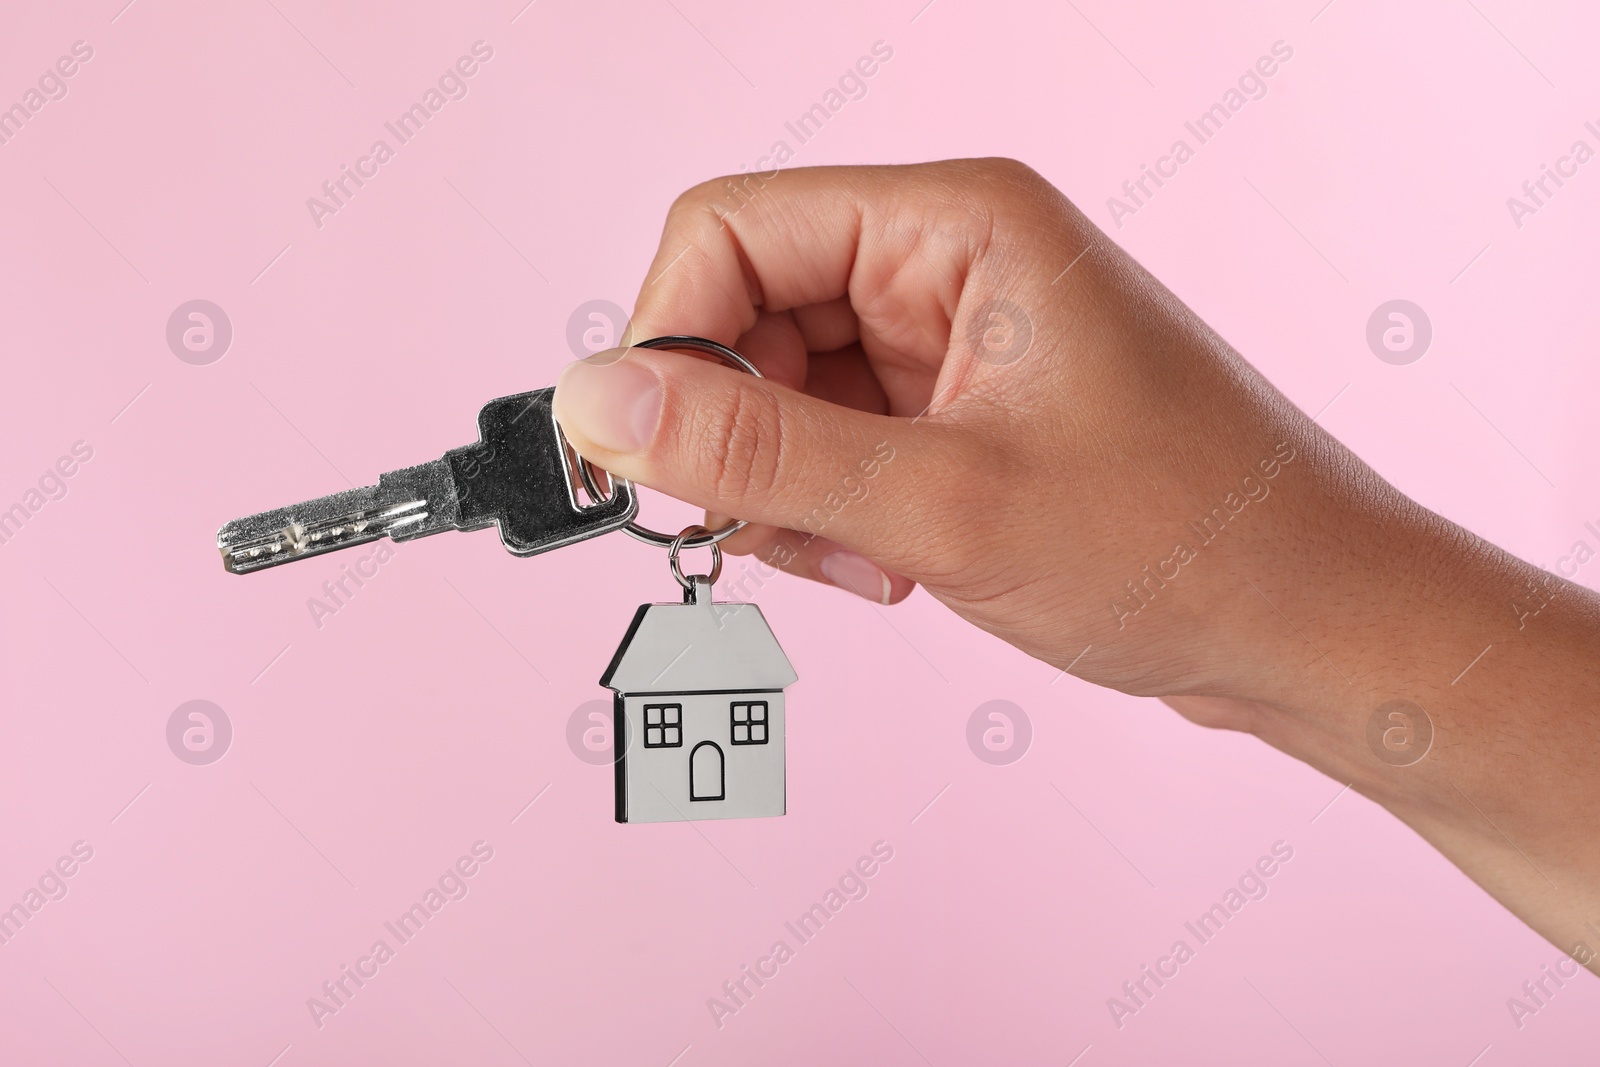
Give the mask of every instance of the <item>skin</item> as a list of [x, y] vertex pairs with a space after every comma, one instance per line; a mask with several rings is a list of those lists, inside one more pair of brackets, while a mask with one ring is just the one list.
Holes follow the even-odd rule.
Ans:
[[1408, 499], [1309, 419], [1037, 173], [1010, 160], [968, 160], [899, 167], [814, 168], [713, 180], [676, 200], [635, 311], [631, 338], [697, 333], [735, 347], [764, 371], [764, 381], [682, 353], [620, 349], [568, 366], [556, 387], [555, 415], [577, 451], [598, 466], [724, 515], [753, 523], [723, 545], [803, 577], [827, 581], [884, 604], [903, 600], [918, 583], [967, 621], [1078, 677], [1131, 694], [1158, 697], [1194, 723], [1251, 733], [1384, 805], [1563, 952], [1600, 974], [1600, 854], [1592, 845], [1600, 798], [1600, 596], [1521, 561]]

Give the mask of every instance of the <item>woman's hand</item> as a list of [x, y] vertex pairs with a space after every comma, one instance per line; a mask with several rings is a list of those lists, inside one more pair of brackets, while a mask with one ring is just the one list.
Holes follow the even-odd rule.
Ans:
[[693, 503], [757, 523], [723, 546], [886, 604], [903, 599], [918, 582], [964, 617], [1050, 663], [1132, 693], [1169, 693], [1226, 683], [1215, 649], [1232, 641], [1212, 609], [1248, 590], [1253, 557], [1289, 518], [1327, 505], [1315, 485], [1335, 446], [1033, 171], [999, 159], [883, 168], [820, 168], [708, 183], [684, 194], [673, 207], [632, 324], [632, 337], [693, 332], [732, 345], [763, 369], [766, 382], [683, 354], [637, 349], [605, 353], [567, 368], [557, 388], [556, 413], [577, 451], [604, 468]]
[[[1521, 915], [1575, 956], [1587, 920], [1600, 936], [1600, 866], [1588, 834], [1600, 812], [1596, 597], [1517, 561], [1403, 497], [1300, 412], [1042, 178], [1016, 162], [983, 159], [901, 167], [820, 168], [710, 181], [677, 199], [636, 307], [632, 337], [696, 333], [736, 347], [764, 371], [765, 381], [681, 353], [618, 349], [568, 367], [559, 380], [554, 412], [577, 451], [602, 468], [753, 525], [724, 546], [888, 605], [921, 585], [966, 619], [1065, 671], [1132, 694], [1156, 695], [1203, 724], [1247, 729], [1386, 804]], [[1370, 729], [1396, 699], [1422, 712], [1433, 740], [1408, 764], [1373, 739], [1423, 735]], [[1499, 653], [1472, 668], [1469, 686], [1450, 681], [1489, 644]], [[1531, 636], [1525, 603], [1544, 603]]]

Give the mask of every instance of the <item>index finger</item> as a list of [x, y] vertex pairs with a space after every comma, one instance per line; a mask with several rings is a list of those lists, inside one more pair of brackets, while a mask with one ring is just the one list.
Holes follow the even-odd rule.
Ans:
[[[831, 338], [858, 337], [871, 360], [898, 358], [937, 368], [944, 355], [962, 283], [984, 243], [983, 209], [952, 171], [959, 164], [923, 164], [908, 166], [799, 168], [770, 175], [744, 174], [702, 183], [679, 196], [668, 215], [662, 240], [636, 304], [632, 334], [639, 338], [667, 333], [695, 333], [731, 345], [756, 324], [759, 312], [812, 308], [811, 314], [795, 317], [803, 332]], [[838, 320], [841, 315], [857, 320], [847, 330]]]

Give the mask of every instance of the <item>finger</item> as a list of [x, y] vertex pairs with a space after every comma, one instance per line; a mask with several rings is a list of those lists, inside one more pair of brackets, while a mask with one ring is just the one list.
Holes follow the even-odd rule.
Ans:
[[800, 330], [789, 312], [762, 312], [752, 327], [739, 337], [734, 349], [754, 363], [766, 378], [797, 389], [804, 387], [808, 372], [808, 356], [806, 344]]
[[803, 390], [809, 395], [831, 403], [879, 414], [890, 414], [889, 401], [884, 389], [858, 344], [838, 351], [815, 353], [811, 355]]
[[785, 387], [677, 353], [635, 348], [609, 352], [570, 365], [560, 376], [554, 402], [555, 415], [571, 444], [584, 458], [609, 471], [713, 511], [761, 523], [828, 535], [846, 547], [872, 555], [891, 570], [916, 575], [917, 565], [948, 552], [923, 524], [907, 524], [903, 516], [925, 508], [913, 489], [937, 484], [945, 492], [985, 464], [962, 452], [970, 438], [929, 421], [917, 423], [837, 406]]
[[841, 297], [827, 302], [794, 307], [791, 313], [810, 352], [825, 352], [838, 350], [850, 345], [858, 345], [860, 338], [859, 320], [847, 297]]
[[[778, 571], [826, 584], [881, 605], [900, 603], [917, 587], [915, 582], [881, 567], [873, 561], [826, 538], [770, 527], [751, 526], [724, 542], [724, 551], [731, 556], [743, 557], [737, 565], [725, 568], [721, 581], [725, 594], [737, 600], [747, 600]], [[745, 539], [737, 551], [731, 546], [740, 539]]]
[[[670, 210], [661, 244], [634, 309], [635, 335], [691, 331], [730, 344], [755, 324], [758, 310], [780, 311], [848, 299], [858, 319], [858, 338], [871, 359], [936, 368], [944, 355], [961, 284], [991, 233], [977, 185], [961, 164], [929, 164], [904, 167], [797, 168], [767, 179], [753, 174], [707, 182], [682, 194]], [[835, 310], [830, 327], [845, 336]]]
[[[720, 544], [725, 554], [738, 556], [759, 555], [777, 536], [780, 528], [760, 523], [748, 523], [738, 531], [724, 539]], [[736, 520], [731, 517], [708, 511], [703, 524], [709, 530], [717, 530]]]
[[859, 344], [848, 342], [834, 350], [820, 350], [818, 345], [849, 334], [832, 327], [806, 329], [801, 322], [800, 308], [793, 312], [761, 312], [754, 327], [741, 336], [735, 348], [746, 357], [768, 378], [834, 403], [880, 413], [888, 413], [887, 398]]

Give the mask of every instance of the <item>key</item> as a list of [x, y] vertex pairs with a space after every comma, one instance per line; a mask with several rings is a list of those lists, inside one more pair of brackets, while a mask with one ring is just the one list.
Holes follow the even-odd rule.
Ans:
[[352, 489], [299, 504], [234, 520], [218, 530], [217, 542], [227, 571], [241, 574], [388, 537], [399, 543], [448, 530], [474, 531], [497, 525], [504, 547], [518, 556], [532, 555], [622, 528], [638, 511], [637, 495], [630, 482], [612, 478], [610, 497], [594, 502], [576, 481], [573, 455], [552, 415], [553, 388], [491, 400], [478, 414], [479, 442], [449, 451], [437, 461], [381, 474], [377, 485]]

